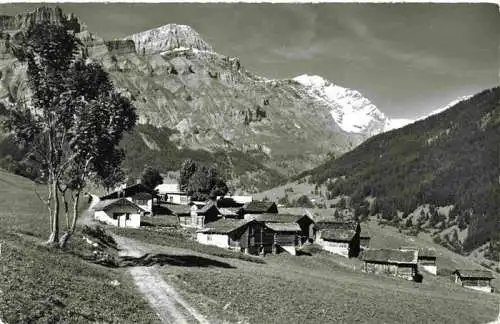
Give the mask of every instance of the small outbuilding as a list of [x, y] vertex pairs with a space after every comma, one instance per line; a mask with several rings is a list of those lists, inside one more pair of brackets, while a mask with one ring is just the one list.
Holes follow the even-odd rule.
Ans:
[[180, 185], [177, 183], [172, 183], [170, 184], [162, 184], [158, 185], [155, 189], [158, 193], [162, 202], [165, 203], [188, 205], [190, 201], [190, 198], [187, 192], [180, 191]]
[[494, 291], [493, 287], [491, 285], [491, 280], [494, 278], [491, 272], [487, 270], [476, 270], [458, 269], [452, 273], [455, 277], [455, 283], [459, 284], [463, 287], [484, 292], [490, 293]]
[[135, 228], [139, 228], [141, 223], [141, 216], [145, 213], [144, 209], [125, 198], [117, 198], [115, 199], [110, 199], [102, 200], [95, 204], [92, 209], [94, 210], [94, 219], [95, 219], [104, 223], [118, 227]]
[[283, 223], [267, 222], [263, 225], [273, 234], [272, 251], [273, 255], [282, 251], [286, 251], [292, 255], [296, 255], [296, 247], [299, 243], [299, 234], [301, 230], [300, 226], [296, 223]]
[[418, 263], [419, 269], [422, 269], [430, 274], [437, 275], [437, 257], [435, 249], [427, 248], [405, 247], [401, 247], [401, 250], [418, 250]]
[[363, 272], [378, 274], [384, 274], [403, 278], [407, 280], [414, 280], [419, 281], [420, 276], [418, 272], [418, 250], [381, 249], [367, 249], [361, 253], [361, 258], [364, 262]]
[[340, 222], [336, 221], [327, 221], [323, 220], [316, 223], [316, 242], [326, 251], [346, 257], [355, 257], [359, 256], [360, 250], [360, 235], [361, 229], [359, 223], [351, 221]]
[[369, 232], [369, 231], [362, 227], [361, 229], [360, 236], [360, 247], [362, 250], [367, 249], [369, 248], [370, 244], [371, 236]]

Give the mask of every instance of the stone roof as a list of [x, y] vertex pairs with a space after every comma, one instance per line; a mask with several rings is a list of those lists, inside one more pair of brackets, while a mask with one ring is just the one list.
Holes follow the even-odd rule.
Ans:
[[96, 211], [104, 211], [114, 206], [125, 206], [135, 208], [139, 210], [140, 211], [145, 211], [144, 209], [124, 198], [117, 198], [115, 199], [110, 199], [102, 200], [96, 203], [93, 208]]
[[280, 223], [266, 222], [265, 225], [267, 227], [273, 231], [278, 232], [300, 232], [301, 230], [300, 226], [296, 223]]
[[462, 269], [458, 269], [453, 273], [456, 274], [461, 278], [468, 279], [492, 279], [494, 278], [491, 272], [492, 271], [484, 270], [480, 270]]
[[357, 230], [358, 224], [357, 222], [351, 221], [331, 221], [323, 220], [321, 221], [317, 221], [316, 223], [316, 227], [318, 230], [331, 229], [338, 229], [353, 230]]
[[361, 259], [364, 260], [362, 261], [394, 264], [417, 264], [418, 258], [418, 250], [410, 250], [388, 249], [369, 249], [362, 252]]
[[225, 219], [222, 219], [206, 224], [206, 228], [198, 230], [197, 232], [204, 233], [209, 233], [228, 234], [252, 222], [254, 220], [245, 220]]
[[252, 215], [254, 219], [261, 222], [284, 223], [294, 223], [298, 221], [300, 219], [304, 217], [304, 215], [298, 215], [282, 214], [264, 213], [262, 214]]
[[345, 242], [351, 242], [356, 234], [356, 230], [345, 229], [326, 229], [321, 231], [321, 237], [323, 240], [330, 241]]
[[402, 247], [399, 249], [404, 250], [417, 250], [418, 252], [418, 257], [421, 258], [436, 258], [436, 253], [435, 249], [429, 248], [408, 247]]
[[181, 216], [186, 215], [190, 215], [191, 210], [189, 209], [192, 208], [188, 205], [170, 204], [164, 204], [164, 206], [170, 210], [174, 215]]

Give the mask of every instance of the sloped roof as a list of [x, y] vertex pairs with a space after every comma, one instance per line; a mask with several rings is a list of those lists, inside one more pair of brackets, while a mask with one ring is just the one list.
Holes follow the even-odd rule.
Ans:
[[164, 205], [168, 208], [168, 209], [172, 211], [172, 213], [178, 216], [185, 215], [190, 215], [191, 210], [189, 205], [168, 204], [167, 204]]
[[119, 198], [115, 199], [110, 199], [102, 200], [95, 204], [93, 208], [96, 211], [104, 211], [114, 206], [125, 206], [135, 208], [141, 211], [145, 211], [144, 209], [124, 198]]
[[198, 230], [197, 232], [206, 233], [211, 233], [228, 234], [254, 221], [252, 220], [247, 220], [223, 219], [222, 219], [206, 224], [206, 228]]
[[331, 221], [324, 220], [316, 222], [316, 225], [317, 229], [321, 230], [328, 229], [339, 229], [352, 230], [356, 230], [358, 226], [358, 223], [353, 221]]
[[301, 230], [300, 226], [296, 223], [279, 223], [267, 222], [266, 221], [265, 226], [272, 230], [276, 232], [300, 232]]
[[244, 211], [247, 212], [265, 213], [273, 207], [273, 205], [275, 206], [277, 205], [273, 202], [267, 201], [260, 201], [254, 200], [245, 204], [243, 207]]
[[352, 241], [355, 235], [356, 235], [356, 231], [355, 230], [343, 229], [326, 229], [321, 231], [321, 237], [323, 240], [332, 241], [348, 242]]
[[212, 208], [217, 208], [214, 202], [210, 201], [204, 205], [204, 206], [199, 209], [198, 209], [197, 213], [199, 214], [203, 214], [207, 212]]
[[158, 197], [157, 196], [156, 192], [152, 189], [142, 184], [137, 184], [126, 187], [122, 190], [118, 190], [100, 198], [102, 200], [112, 199], [124, 197], [130, 197], [142, 192], [151, 194], [155, 197]]
[[457, 269], [454, 273], [458, 274], [460, 278], [475, 279], [492, 279], [494, 278], [491, 271], [485, 270], [481, 270], [461, 269]]
[[418, 257], [421, 258], [436, 258], [436, 253], [435, 249], [427, 248], [409, 247], [402, 247], [399, 249], [404, 250], [417, 250], [418, 252]]
[[362, 260], [366, 261], [386, 263], [399, 264], [416, 264], [418, 260], [418, 251], [414, 250], [385, 249], [369, 249], [362, 252]]
[[300, 219], [304, 217], [305, 216], [297, 215], [283, 214], [263, 213], [264, 214], [259, 214], [254, 216], [253, 218], [258, 221], [262, 222], [271, 223], [271, 222], [276, 223], [294, 223], [298, 221]]

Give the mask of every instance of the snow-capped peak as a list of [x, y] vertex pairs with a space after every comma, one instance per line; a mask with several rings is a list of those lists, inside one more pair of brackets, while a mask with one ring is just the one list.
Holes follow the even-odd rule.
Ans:
[[214, 50], [211, 45], [205, 42], [197, 32], [189, 26], [185, 25], [172, 24], [168, 24], [163, 26], [145, 31], [127, 37], [124, 39], [131, 39], [135, 42], [136, 51], [139, 53], [150, 54], [159, 53], [181, 48], [188, 48], [203, 51], [213, 52]]
[[309, 94], [327, 103], [331, 106], [330, 112], [333, 118], [342, 130], [351, 133], [356, 133], [365, 134], [370, 136], [381, 132], [385, 130], [385, 125], [389, 119], [381, 112], [366, 98], [358, 91], [338, 86], [319, 76], [301, 75], [293, 79], [297, 82], [303, 85], [307, 90]]

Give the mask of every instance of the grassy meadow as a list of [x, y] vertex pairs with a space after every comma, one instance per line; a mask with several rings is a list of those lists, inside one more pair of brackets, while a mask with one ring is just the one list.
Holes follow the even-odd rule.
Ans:
[[[48, 237], [49, 231], [47, 210], [35, 194], [35, 188], [42, 196], [45, 189], [24, 178], [0, 171], [0, 241], [1, 245], [0, 264], [0, 318], [8, 323], [86, 323], [90, 322], [109, 323], [155, 323], [155, 316], [145, 301], [137, 295], [132, 281], [124, 269], [113, 269], [86, 262], [73, 253], [49, 249], [42, 244]], [[81, 234], [77, 232], [71, 244], [73, 249], [85, 248]], [[117, 286], [111, 284], [115, 279], [121, 284]]]
[[[263, 263], [249, 262], [233, 255], [238, 254], [213, 247], [203, 246], [191, 241], [189, 235], [181, 236], [170, 231], [148, 235], [135, 231], [125, 230], [125, 235], [141, 241], [156, 245], [159, 250], [171, 251], [184, 250], [224, 261], [232, 266], [227, 268], [203, 267], [160, 267], [166, 281], [175, 286], [193, 306], [205, 314], [214, 322], [224, 321], [246, 323], [296, 323], [313, 321], [321, 323], [485, 323], [494, 319], [498, 313], [499, 295], [482, 293], [465, 289], [453, 283], [450, 276], [434, 276], [424, 273], [424, 280], [421, 284], [383, 276], [369, 275], [361, 272], [362, 261], [355, 259], [348, 259], [322, 252], [294, 257], [284, 254], [262, 257]], [[393, 228], [380, 226], [374, 221], [367, 224], [373, 235], [373, 247], [386, 247], [408, 245], [434, 247], [438, 251], [439, 266], [474, 268], [481, 267], [467, 259], [430, 242], [424, 237], [406, 237]]]

